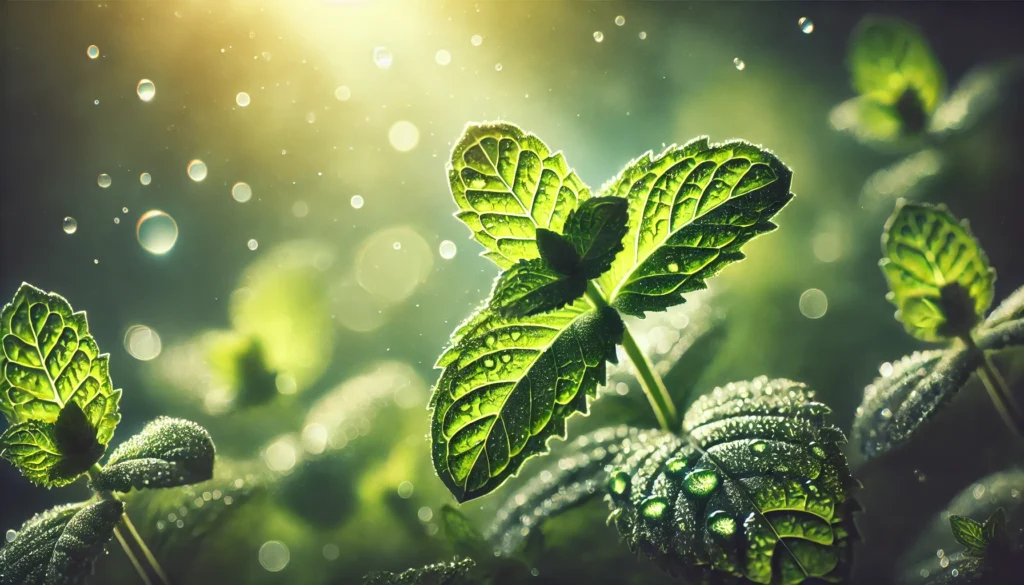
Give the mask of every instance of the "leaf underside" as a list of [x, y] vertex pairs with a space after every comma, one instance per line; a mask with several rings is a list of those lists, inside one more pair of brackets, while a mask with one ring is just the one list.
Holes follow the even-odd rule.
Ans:
[[101, 458], [105, 448], [96, 441], [96, 429], [91, 427], [85, 415], [75, 402], [70, 402], [61, 411], [55, 423], [30, 420], [14, 424], [0, 436], [0, 455], [16, 466], [22, 474], [35, 484], [46, 487], [59, 487], [72, 483]]
[[572, 245], [580, 263], [579, 270], [586, 279], [593, 279], [598, 277], [609, 269], [617, 254], [624, 249], [623, 240], [627, 232], [628, 210], [628, 201], [620, 197], [595, 197], [582, 202], [578, 208], [570, 212], [564, 228], [564, 237]]
[[34, 517], [25, 523], [17, 533], [16, 538], [0, 550], [0, 583], [24, 585], [83, 585], [92, 573], [94, 561], [102, 552], [122, 514], [124, 506], [122, 502], [114, 500], [102, 500], [90, 504], [84, 503], [61, 506]]
[[476, 564], [472, 559], [460, 559], [456, 557], [453, 561], [444, 563], [437, 563], [420, 568], [410, 569], [400, 573], [382, 572], [371, 573], [363, 578], [363, 585], [469, 585], [474, 582], [468, 574]]
[[646, 311], [660, 311], [682, 302], [681, 294], [705, 288], [705, 280], [727, 265], [744, 258], [741, 247], [751, 239], [776, 228], [769, 220], [791, 200], [791, 172], [771, 153], [747, 142], [733, 141], [720, 144], [709, 143], [707, 138], [698, 138], [682, 146], [672, 146], [656, 157], [649, 153], [633, 161], [602, 191], [602, 195], [618, 196], [628, 199], [628, 230], [623, 240], [624, 250], [617, 255], [610, 268], [596, 282], [613, 306], [626, 314], [641, 316]]
[[105, 467], [92, 480], [91, 486], [96, 490], [126, 492], [132, 489], [165, 488], [193, 484], [208, 480], [213, 476], [215, 450], [213, 442], [207, 431], [193, 422], [165, 417], [161, 417], [150, 423], [138, 434], [125, 441], [114, 451]]
[[560, 308], [580, 298], [585, 293], [587, 281], [581, 275], [568, 275], [561, 273], [550, 266], [542, 259], [521, 260], [502, 273], [496, 280], [490, 303], [490, 307], [505, 317], [528, 316]]

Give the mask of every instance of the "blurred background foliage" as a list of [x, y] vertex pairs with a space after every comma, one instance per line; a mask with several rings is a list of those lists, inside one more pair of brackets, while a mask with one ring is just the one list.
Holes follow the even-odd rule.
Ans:
[[[878, 265], [881, 226], [899, 195], [946, 204], [967, 219], [998, 271], [996, 301], [1024, 283], [1021, 222], [1024, 151], [1019, 60], [1024, 51], [1017, 3], [870, 4], [858, 3], [248, 1], [182, 2], [12, 2], [3, 4], [4, 80], [0, 290], [7, 299], [22, 280], [65, 295], [88, 319], [118, 387], [124, 388], [122, 438], [158, 414], [193, 418], [211, 430], [220, 454], [217, 477], [208, 484], [133, 497], [128, 509], [176, 582], [347, 583], [374, 569], [400, 570], [449, 558], [453, 553], [438, 525], [441, 504], [453, 502], [429, 464], [427, 403], [435, 359], [452, 329], [484, 299], [496, 272], [455, 218], [443, 166], [466, 121], [506, 118], [539, 135], [595, 189], [637, 155], [707, 133], [715, 141], [739, 137], [767, 146], [793, 169], [796, 199], [779, 217], [780, 230], [749, 245], [749, 260], [729, 269], [683, 307], [630, 323], [682, 406], [716, 385], [764, 374], [810, 383], [844, 429], [881, 364], [920, 348], [893, 318]], [[1023, 456], [975, 382], [909, 446], [857, 469], [864, 485], [857, 581], [895, 580], [900, 557], [959, 491]], [[898, 106], [899, 94], [867, 91], [851, 78], [847, 45], [865, 14], [905, 18], [896, 36], [926, 38], [928, 75], [908, 75], [911, 84], [944, 83], [924, 92], [925, 120], [913, 133], [877, 107], [851, 109], [848, 101], [874, 96], [876, 106]], [[604, 504], [594, 502], [547, 525], [541, 549], [514, 577], [648, 583], [670, 580], [649, 563], [635, 560], [603, 526]], [[573, 419], [570, 433], [619, 422], [653, 426], [655, 420], [627, 370], [614, 370], [590, 417]], [[4, 464], [0, 526], [15, 527], [44, 506], [86, 495], [83, 485], [52, 492], [36, 490]], [[150, 235], [138, 224], [153, 209], [173, 217], [178, 235], [169, 252], [154, 255], [139, 243]], [[460, 509], [483, 530], [511, 491], [511, 485]], [[99, 582], [132, 583], [131, 566], [114, 550], [100, 565]], [[998, 360], [1019, 394], [1024, 365], [1018, 354]], [[145, 102], [136, 88], [151, 79], [156, 92]], [[193, 159], [206, 163], [204, 179], [187, 171]], [[882, 118], [882, 131], [857, 131]]]

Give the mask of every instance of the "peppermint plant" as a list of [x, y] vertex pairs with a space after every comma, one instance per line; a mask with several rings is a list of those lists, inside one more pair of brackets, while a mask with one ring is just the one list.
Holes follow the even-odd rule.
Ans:
[[163, 417], [151, 422], [138, 434], [123, 442], [100, 464], [120, 420], [119, 407], [122, 390], [114, 389], [109, 372], [109, 354], [102, 354], [88, 328], [85, 312], [75, 312], [64, 298], [24, 283], [0, 314], [0, 408], [9, 426], [0, 436], [0, 453], [30, 481], [40, 487], [55, 488], [86, 480], [94, 496], [85, 502], [59, 506], [25, 521], [13, 540], [0, 550], [0, 582], [11, 585], [47, 585], [82, 584], [92, 573], [94, 562], [112, 536], [116, 537], [146, 585], [154, 578], [168, 585], [166, 574], [132, 525], [119, 495], [134, 489], [168, 488], [202, 482], [212, 477], [215, 457], [213, 440], [201, 426], [188, 421]]

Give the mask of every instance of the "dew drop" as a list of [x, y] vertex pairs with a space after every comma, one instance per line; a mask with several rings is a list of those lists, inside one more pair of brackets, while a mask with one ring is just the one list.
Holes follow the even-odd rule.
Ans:
[[155, 95], [155, 85], [151, 80], [143, 79], [137, 83], [137, 94], [142, 101], [147, 102], [151, 101]]
[[668, 264], [667, 268], [668, 272], [673, 273], [677, 273], [679, 270], [679, 266], [677, 263], [673, 262]]
[[108, 188], [112, 184], [112, 180], [110, 176], [106, 173], [102, 173], [98, 175], [97, 182], [98, 186], [102, 188]]
[[250, 95], [246, 92], [239, 92], [236, 96], [236, 104], [241, 107], [247, 107], [250, 103]]
[[90, 45], [87, 49], [87, 56], [91, 59], [97, 59], [100, 55], [100, 48], [96, 45]]
[[762, 453], [767, 449], [767, 445], [765, 441], [758, 440], [758, 441], [753, 442], [750, 446], [751, 451], [758, 453]]
[[671, 475], [678, 476], [682, 474], [687, 469], [688, 465], [686, 458], [677, 456], [670, 459], [666, 462], [666, 472]]
[[140, 244], [146, 251], [156, 255], [163, 255], [170, 251], [175, 244], [178, 234], [177, 224], [171, 216], [160, 210], [151, 210], [141, 216], [136, 227], [137, 238]]
[[187, 174], [194, 182], [202, 182], [207, 176], [208, 172], [207, 165], [202, 161], [198, 159], [194, 159], [187, 165]]
[[485, 342], [488, 347], [492, 347], [496, 343], [496, 339], [493, 335], [489, 335], [485, 338]]
[[471, 37], [471, 44], [474, 46], [481, 46], [483, 42], [483, 38], [480, 34], [476, 34]]
[[719, 479], [715, 471], [708, 469], [699, 469], [691, 472], [684, 477], [684, 489], [693, 496], [706, 496], [712, 493], [718, 487]]
[[348, 101], [351, 97], [351, 91], [349, 87], [345, 85], [341, 85], [336, 88], [334, 94], [335, 98], [339, 101]]
[[402, 481], [398, 486], [397, 491], [398, 495], [403, 499], [407, 499], [411, 497], [413, 493], [414, 489], [414, 485], [409, 481]]
[[945, 556], [943, 556], [939, 561], [939, 563], [942, 568], [946, 568], [948, 566], [949, 562], [949, 558]]
[[951, 572], [951, 576], [954, 577], [954, 578], [959, 576], [959, 572], [958, 569], [953, 569]]
[[628, 490], [630, 483], [630, 476], [625, 470], [619, 470], [611, 474], [608, 481], [607, 488], [610, 493], [616, 496], [625, 496]]
[[288, 564], [290, 560], [290, 552], [287, 546], [283, 542], [271, 540], [264, 543], [260, 548], [258, 554], [258, 558], [261, 565], [264, 569], [270, 572], [278, 572], [284, 569]]
[[888, 362], [884, 362], [879, 368], [879, 372], [881, 376], [886, 377], [893, 375], [894, 368], [892, 364]]
[[248, 249], [254, 251], [258, 248], [258, 241], [255, 239], [252, 239], [248, 240], [247, 245]]
[[397, 241], [392, 244], [392, 248], [395, 250], [401, 250], [401, 246], [402, 247], [400, 242]]
[[733, 63], [736, 69], [741, 71], [745, 69], [746, 66], [744, 61], [740, 59], [738, 57], [733, 59]]
[[499, 72], [502, 71], [502, 67], [503, 68], [501, 63], [497, 63], [495, 66], [495, 70]]
[[63, 229], [66, 234], [74, 234], [77, 230], [77, 221], [72, 217], [68, 216], [63, 219]]
[[232, 198], [239, 203], [244, 203], [249, 201], [252, 196], [252, 191], [250, 186], [244, 182], [238, 182], [233, 185], [231, 192]]
[[616, 16], [614, 21], [616, 25], [620, 27], [624, 25], [626, 21], [624, 16], [620, 15]]
[[736, 520], [728, 512], [721, 510], [717, 510], [708, 515], [707, 520], [707, 526], [709, 531], [716, 536], [723, 538], [729, 538], [735, 534], [737, 527]]
[[806, 17], [802, 17], [798, 20], [798, 24], [801, 30], [805, 34], [811, 34], [814, 30], [814, 25], [813, 21]]
[[641, 31], [639, 34], [639, 36], [640, 40], [644, 40], [647, 38], [647, 34], [645, 31]]
[[16, 539], [17, 535], [17, 531], [16, 531], [12, 529], [8, 529], [6, 532], [5, 538], [8, 543], [12, 542]]
[[353, 195], [350, 200], [350, 205], [355, 209], [361, 209], [364, 204], [364, 198], [360, 195]]
[[449, 240], [443, 240], [439, 246], [439, 254], [442, 259], [449, 260], [455, 257], [457, 252], [457, 247], [455, 243]]
[[393, 56], [390, 50], [382, 46], [374, 48], [373, 56], [373, 60], [377, 67], [381, 69], [387, 69], [393, 64]]
[[640, 505], [640, 512], [645, 518], [657, 520], [661, 518], [668, 507], [667, 501], [664, 497], [658, 496], [650, 496], [642, 501]]
[[593, 36], [594, 40], [599, 43], [603, 42], [604, 38], [604, 36], [603, 32], [599, 31], [594, 31]]
[[146, 172], [140, 174], [140, 182], [144, 187], [150, 184], [152, 180], [150, 173]]
[[804, 291], [800, 296], [798, 305], [801, 314], [810, 319], [818, 319], [822, 317], [826, 314], [828, 306], [827, 296], [819, 289], [813, 288]]

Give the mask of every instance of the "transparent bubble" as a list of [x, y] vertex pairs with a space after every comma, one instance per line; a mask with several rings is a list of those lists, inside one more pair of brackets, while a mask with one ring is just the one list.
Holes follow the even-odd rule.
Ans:
[[617, 26], [622, 26], [624, 25], [626, 21], [624, 16], [620, 15], [615, 17], [614, 21]]
[[425, 506], [418, 509], [417, 516], [420, 521], [425, 523], [430, 521], [433, 517], [433, 510], [429, 507]]
[[364, 204], [364, 198], [360, 195], [353, 195], [350, 200], [351, 206], [355, 209], [361, 209]]
[[68, 216], [63, 219], [63, 229], [65, 233], [69, 234], [74, 234], [77, 230], [78, 225], [76, 220], [72, 217]]
[[188, 164], [187, 169], [188, 176], [195, 182], [202, 182], [207, 176], [208, 172], [207, 165], [202, 161], [198, 159], [194, 159]]
[[647, 38], [647, 34], [646, 31], [641, 31], [638, 36], [639, 36], [640, 40], [644, 40]]
[[141, 361], [149, 361], [155, 358], [161, 353], [162, 347], [161, 339], [155, 330], [145, 325], [132, 325], [126, 332], [124, 340], [124, 345], [127, 352], [134, 358]]
[[290, 471], [295, 465], [297, 461], [297, 450], [293, 440], [287, 435], [276, 440], [269, 445], [266, 450], [264, 456], [267, 467], [272, 471], [285, 472]]
[[452, 240], [443, 240], [439, 246], [439, 254], [442, 259], [449, 260], [455, 257], [457, 252], [457, 246]]
[[495, 70], [500, 72], [501, 70], [502, 72], [503, 67], [501, 63], [497, 63], [495, 66]]
[[813, 288], [805, 291], [801, 294], [799, 301], [799, 311], [806, 317], [812, 319], [818, 319], [822, 317], [826, 314], [828, 304], [827, 297], [824, 292], [819, 289]]
[[415, 148], [419, 141], [419, 130], [414, 124], [408, 121], [402, 120], [393, 124], [389, 130], [388, 136], [391, 146], [400, 152], [408, 152]]
[[400, 250], [401, 248], [401, 243], [397, 241], [395, 242], [394, 242], [392, 246], [394, 250]]
[[334, 94], [335, 98], [339, 101], [348, 101], [351, 97], [351, 91], [349, 87], [345, 85], [341, 85], [336, 88]]
[[373, 60], [377, 67], [381, 69], [387, 69], [393, 64], [393, 54], [385, 47], [381, 46], [375, 48], [373, 54]]
[[414, 485], [409, 481], [402, 481], [398, 486], [397, 491], [399, 496], [404, 499], [408, 499], [412, 496], [414, 489]]
[[746, 66], [744, 61], [740, 59], [738, 57], [733, 59], [733, 63], [736, 69], [741, 71], [745, 69]]
[[140, 99], [145, 102], [151, 101], [155, 95], [155, 85], [151, 80], [143, 79], [137, 83], [137, 93]]
[[246, 92], [239, 92], [236, 96], [236, 104], [241, 107], [247, 107], [250, 103], [250, 95]]
[[894, 370], [893, 365], [889, 362], [884, 362], [879, 368], [879, 372], [881, 376], [886, 377], [891, 376]]
[[[356, 255], [354, 270], [357, 282], [368, 292], [381, 301], [387, 304], [399, 303], [409, 297], [421, 283], [426, 281], [433, 269], [434, 255], [432, 249], [422, 236], [409, 226], [400, 226], [381, 230], [368, 237], [361, 245]], [[394, 246], [395, 242], [400, 242], [400, 249], [396, 250]]]
[[324, 558], [329, 561], [333, 561], [337, 559], [340, 555], [340, 551], [339, 547], [333, 544], [326, 544], [322, 549], [322, 553]]
[[232, 198], [236, 201], [241, 203], [248, 202], [252, 196], [252, 189], [246, 182], [238, 182], [233, 185], [231, 192]]
[[255, 239], [252, 239], [248, 240], [247, 245], [248, 249], [255, 251], [258, 247], [258, 241]]
[[145, 186], [150, 184], [152, 179], [150, 173], [146, 172], [142, 172], [139, 179], [141, 184]]
[[811, 34], [814, 30], [814, 25], [813, 21], [806, 17], [802, 17], [798, 20], [798, 24], [801, 30], [805, 34]]
[[98, 186], [102, 188], [108, 188], [112, 183], [111, 176], [105, 173], [98, 174], [97, 182]]
[[90, 45], [87, 49], [87, 54], [90, 59], [97, 59], [100, 55], [100, 48], [96, 45]]
[[175, 244], [178, 234], [177, 224], [171, 216], [160, 210], [151, 210], [141, 216], [136, 227], [137, 237], [140, 244], [146, 251], [156, 255], [163, 255], [170, 251]]
[[602, 31], [594, 31], [593, 36], [594, 40], [599, 43], [603, 42], [604, 38], [604, 35]]
[[474, 46], [481, 46], [483, 42], [483, 38], [480, 34], [476, 34], [471, 37], [471, 44]]
[[264, 543], [260, 548], [258, 554], [258, 558], [261, 565], [264, 569], [270, 572], [278, 572], [284, 569], [288, 564], [290, 560], [290, 552], [287, 546], [283, 542], [271, 540]]
[[127, 207], [123, 207], [122, 210], [123, 213], [127, 214], [129, 210]]
[[446, 50], [442, 49], [437, 51], [435, 55], [435, 60], [438, 65], [447, 66], [451, 61], [451, 53]]
[[115, 217], [114, 216], [113, 221], [115, 224], [119, 224], [120, 223], [120, 219], [119, 217]]

